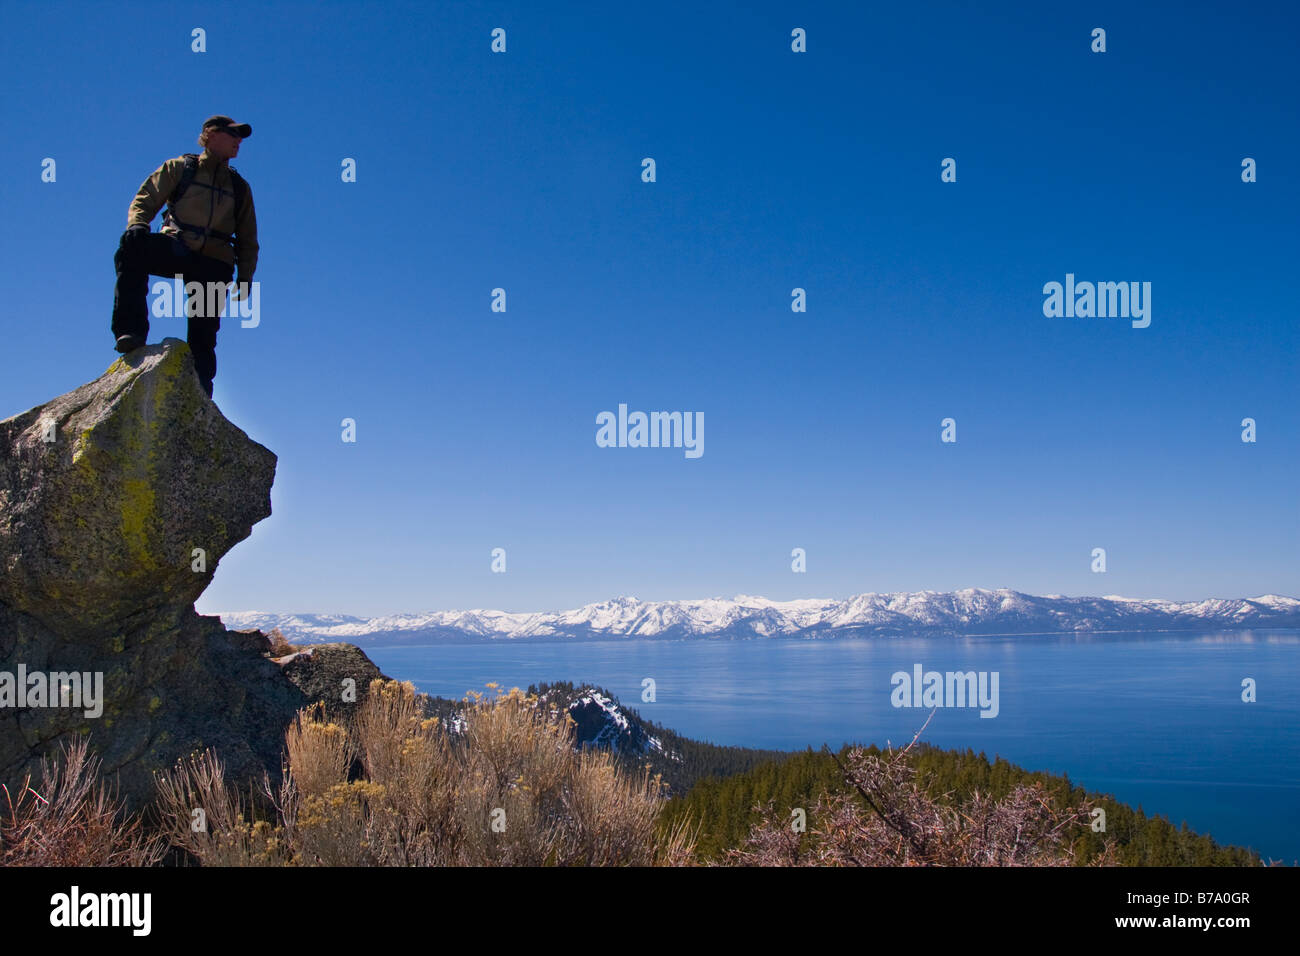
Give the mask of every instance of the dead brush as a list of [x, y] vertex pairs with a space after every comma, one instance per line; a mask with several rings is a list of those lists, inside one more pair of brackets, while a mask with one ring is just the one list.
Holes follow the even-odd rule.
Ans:
[[[930, 795], [907, 758], [925, 726], [905, 749], [873, 755], [860, 748], [851, 749], [844, 760], [827, 750], [838, 766], [847, 792], [822, 795], [808, 813], [814, 824], [804, 833], [795, 831], [772, 803], [756, 808], [760, 816], [742, 847], [728, 851], [727, 861], [736, 865], [769, 866], [1067, 866], [1076, 863], [1071, 839], [1090, 823], [1090, 809], [1084, 806], [1056, 807], [1041, 787], [1019, 786], [999, 801], [977, 792], [958, 806], [950, 794]], [[1114, 846], [1109, 843], [1091, 865], [1114, 864]]]
[[267, 637], [270, 643], [270, 656], [273, 658], [280, 658], [295, 652], [299, 649], [290, 643], [277, 626], [271, 630]]
[[160, 860], [167, 849], [164, 840], [144, 834], [139, 815], [128, 815], [112, 789], [99, 779], [100, 760], [88, 753], [88, 739], [81, 737], [61, 745], [58, 754], [42, 760], [39, 785], [33, 787], [30, 773], [14, 791], [0, 784], [0, 798], [5, 803], [0, 812], [0, 866], [152, 866]]
[[[436, 718], [425, 717], [411, 684], [376, 680], [348, 724], [328, 723], [320, 705], [304, 709], [288, 732], [286, 769], [278, 789], [263, 780], [263, 793], [275, 808], [274, 819], [250, 824], [247, 809], [225, 783], [222, 768], [211, 755], [184, 762], [160, 780], [160, 800], [171, 841], [195, 855], [205, 865], [363, 865], [404, 866], [681, 865], [693, 861], [693, 839], [683, 826], [662, 837], [655, 828], [661, 805], [658, 779], [624, 773], [607, 751], [576, 752], [572, 721], [545, 712], [536, 698], [515, 690], [490, 697], [474, 694], [467, 697], [461, 733], [449, 734]], [[207, 834], [194, 834], [190, 821], [196, 807], [205, 807], [213, 827]], [[360, 766], [360, 779], [350, 779], [350, 768]]]

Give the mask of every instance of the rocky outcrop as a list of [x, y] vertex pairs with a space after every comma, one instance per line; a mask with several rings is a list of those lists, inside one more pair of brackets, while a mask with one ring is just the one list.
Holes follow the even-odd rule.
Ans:
[[[84, 734], [133, 806], [153, 795], [153, 772], [208, 746], [219, 752], [234, 780], [279, 771], [285, 726], [311, 698], [268, 656], [269, 644], [259, 632], [227, 632], [218, 618], [199, 616], [193, 607], [225, 554], [271, 512], [270, 495], [277, 457], [225, 418], [201, 390], [186, 343], [170, 338], [122, 357], [96, 380], [0, 423], [0, 782], [14, 783], [70, 735]], [[102, 701], [86, 706], [96, 680], [102, 682]], [[360, 685], [369, 683], [369, 671], [354, 663]], [[87, 687], [76, 687], [72, 674], [82, 675]], [[44, 681], [48, 692], [28, 694]]]
[[109, 630], [140, 612], [163, 606], [192, 604], [211, 581], [220, 557], [251, 533], [252, 526], [270, 514], [270, 493], [277, 457], [226, 419], [199, 387], [187, 345], [170, 338], [119, 359], [100, 378], [0, 424], [0, 603], [32, 616], [69, 637]]
[[326, 717], [339, 720], [367, 697], [371, 680], [387, 678], [371, 660], [355, 645], [339, 643], [309, 646], [277, 660], [283, 672], [302, 692], [311, 701], [324, 702]]

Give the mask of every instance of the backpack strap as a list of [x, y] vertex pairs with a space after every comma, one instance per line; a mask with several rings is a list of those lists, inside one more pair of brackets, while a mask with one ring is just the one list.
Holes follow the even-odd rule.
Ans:
[[[195, 178], [198, 165], [198, 154], [188, 153], [183, 155], [184, 165], [181, 176], [168, 199], [168, 206], [173, 207], [179, 201]], [[173, 211], [169, 207], [169, 212]]]
[[237, 171], [234, 167], [227, 164], [227, 168], [232, 180], [235, 206], [235, 210], [236, 222], [240, 215], [249, 190], [247, 182]]

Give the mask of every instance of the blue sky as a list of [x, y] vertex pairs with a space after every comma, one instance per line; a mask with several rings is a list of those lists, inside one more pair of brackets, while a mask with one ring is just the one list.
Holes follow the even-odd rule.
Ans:
[[[777, 599], [897, 590], [1009, 587], [1031, 592], [1191, 599], [1300, 592], [1300, 403], [1297, 391], [1297, 14], [1191, 4], [714, 4], [132, 4], [8, 3], [0, 36], [8, 129], [0, 147], [7, 226], [0, 234], [9, 298], [0, 416], [13, 415], [95, 377], [111, 363], [112, 258], [134, 190], [163, 160], [192, 150], [203, 117], [224, 112], [255, 127], [236, 162], [257, 199], [262, 325], [221, 330], [214, 398], [227, 416], [280, 456], [271, 517], [225, 558], [198, 609], [378, 613], [451, 608], [560, 609], [625, 593], [652, 600], [758, 593]], [[1152, 282], [1151, 327], [1116, 318], [1045, 318], [1042, 287], [1072, 272], [1081, 280]], [[595, 416], [618, 407], [703, 412], [706, 450], [597, 448]], [[149, 341], [184, 335], [183, 320], [154, 319]], [[1108, 573], [1090, 572], [1092, 548], [1107, 549]], [[942, 418], [957, 420], [957, 443], [939, 442]], [[807, 30], [808, 53], [790, 52], [792, 28]], [[1241, 183], [1242, 158], [1258, 161], [1258, 183]], [[207, 30], [207, 53], [189, 52], [194, 26]], [[40, 182], [42, 158], [57, 159], [57, 183]], [[940, 182], [942, 158], [957, 159], [957, 183]], [[1107, 53], [1090, 52], [1090, 31], [1107, 29]], [[489, 52], [494, 27], [507, 30], [507, 53]], [[1239, 440], [1246, 416], [1258, 420], [1258, 443]], [[807, 550], [807, 574], [790, 571], [793, 547]], [[342, 158], [357, 159], [358, 182], [341, 182]], [[790, 311], [793, 288], [807, 289], [807, 313]], [[507, 573], [490, 572], [494, 547], [506, 548]], [[640, 181], [645, 156], [657, 160], [657, 183]], [[508, 312], [489, 310], [495, 287], [506, 288]], [[356, 419], [357, 443], [342, 443], [340, 422]]]

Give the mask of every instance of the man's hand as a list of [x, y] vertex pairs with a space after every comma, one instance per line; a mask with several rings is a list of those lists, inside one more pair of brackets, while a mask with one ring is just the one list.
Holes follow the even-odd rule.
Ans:
[[233, 302], [243, 298], [247, 298], [245, 291], [251, 293], [251, 288], [245, 283], [248, 281], [240, 277], [232, 285], [230, 293], [230, 301]]
[[121, 244], [123, 247], [132, 245], [139, 241], [145, 236], [150, 235], [150, 226], [147, 224], [135, 224], [127, 228], [121, 239]]

